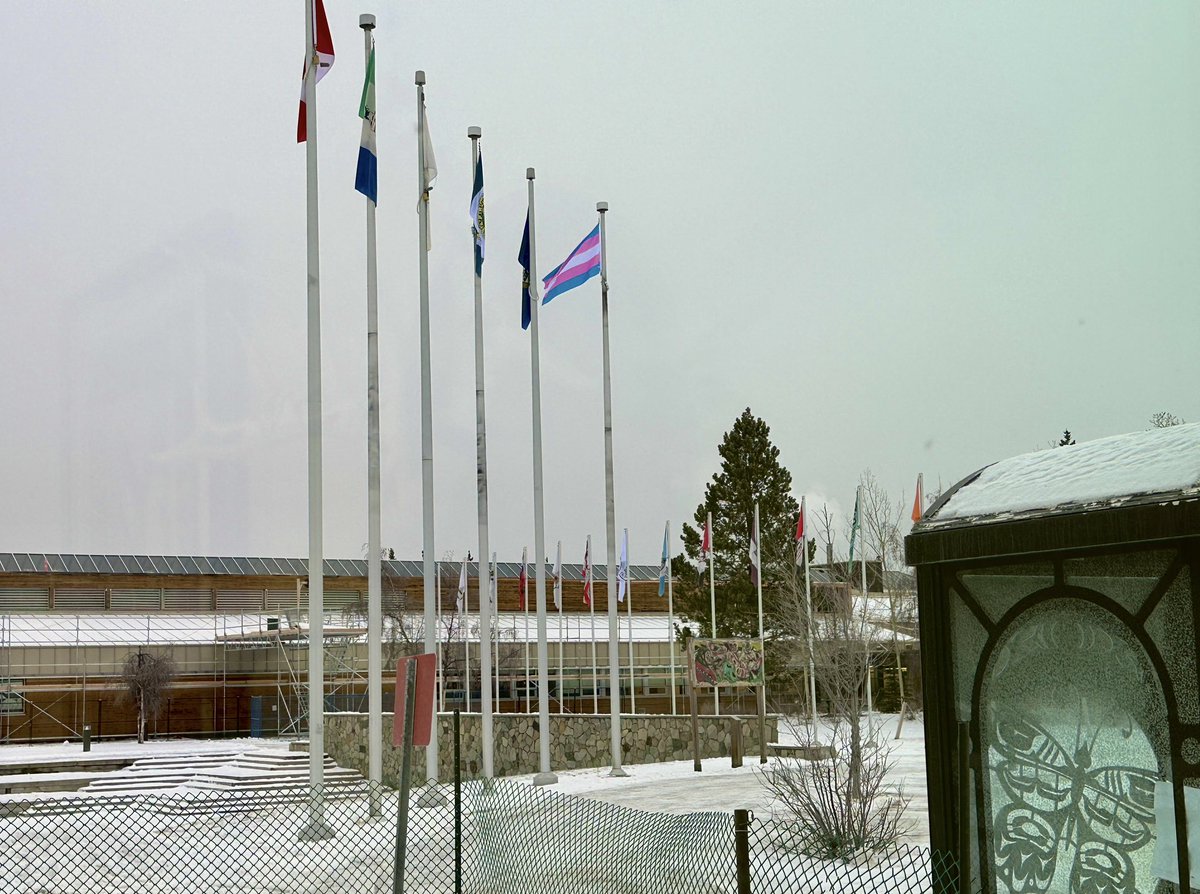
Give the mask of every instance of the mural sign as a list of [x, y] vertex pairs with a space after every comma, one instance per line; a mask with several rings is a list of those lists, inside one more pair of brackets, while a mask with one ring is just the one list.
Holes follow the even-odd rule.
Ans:
[[765, 681], [762, 643], [756, 639], [710, 639], [692, 638], [689, 642], [690, 656], [691, 682], [693, 686], [746, 687], [763, 685]]

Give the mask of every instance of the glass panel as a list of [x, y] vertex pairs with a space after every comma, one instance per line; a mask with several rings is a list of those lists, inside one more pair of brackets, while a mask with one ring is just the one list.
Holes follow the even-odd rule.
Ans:
[[1200, 701], [1197, 690], [1196, 643], [1189, 571], [1185, 565], [1146, 622], [1146, 629], [1165, 660], [1174, 685], [1181, 721], [1187, 724], [1200, 724]]
[[959, 576], [961, 582], [976, 599], [980, 606], [993, 622], [998, 622], [1009, 609], [1026, 596], [1051, 586], [1054, 582], [1053, 568], [1050, 562], [1008, 566], [995, 566], [975, 571], [962, 571]]
[[1063, 562], [1066, 584], [1087, 588], [1108, 596], [1120, 604], [1132, 614], [1136, 614], [1146, 598], [1166, 570], [1168, 563], [1176, 554], [1174, 550], [1153, 551], [1070, 559]]
[[951, 591], [950, 598], [952, 634], [953, 640], [952, 653], [955, 681], [956, 719], [960, 722], [970, 721], [971, 707], [976, 672], [988, 635], [978, 619], [965, 604], [957, 592]]
[[1143, 649], [1129, 630], [1110, 613], [1084, 600], [1056, 598], [1031, 608], [1004, 632], [986, 670], [979, 708], [984, 782], [984, 839], [993, 851], [982, 860], [994, 869], [995, 891], [1005, 894], [1033, 891], [1060, 894], [1088, 891], [1147, 892], [1156, 890], [1150, 866], [1155, 844], [1155, 785], [1169, 770], [1168, 717], [1160, 683]]

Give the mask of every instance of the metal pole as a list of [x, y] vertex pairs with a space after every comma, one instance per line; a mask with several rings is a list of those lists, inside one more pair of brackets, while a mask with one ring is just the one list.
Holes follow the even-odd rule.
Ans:
[[[632, 609], [632, 583], [629, 579], [627, 569], [626, 588], [626, 605], [629, 637], [628, 648], [629, 673], [631, 702], [630, 709], [631, 715], [636, 714], [636, 686], [634, 644]], [[627, 558], [628, 534], [628, 529], [624, 529], [623, 534]]]
[[[381, 809], [379, 787], [382, 782], [382, 633], [380, 451], [380, 426], [378, 396], [378, 293], [376, 225], [376, 203], [368, 199], [366, 204], [367, 262], [366, 278], [367, 292], [368, 524], [368, 781], [373, 784], [369, 790], [369, 812], [371, 816], [379, 815]], [[361, 14], [359, 20], [364, 36], [365, 62], [369, 65], [373, 48], [373, 31], [376, 21], [374, 14]]]
[[[711, 635], [714, 640], [717, 636], [714, 568], [715, 538], [712, 525], [712, 514], [710, 511], [707, 515], [707, 528], [710, 539], [708, 560], [709, 559], [710, 602], [711, 618]], [[719, 687], [713, 686], [715, 714], [720, 715]]]
[[608, 314], [608, 270], [606, 254], [606, 214], [609, 207], [607, 202], [598, 202], [596, 207], [599, 214], [601, 243], [601, 275], [604, 427], [607, 559], [607, 598], [609, 637], [608, 648], [609, 661], [611, 776], [627, 776], [622, 767], [620, 684], [620, 637], [617, 599], [615, 506], [611, 392], [611, 373]]
[[668, 544], [667, 557], [667, 582], [668, 604], [668, 644], [670, 660], [671, 688], [671, 709], [672, 715], [677, 714], [676, 693], [677, 686], [676, 677], [675, 644], [673, 616], [673, 577], [670, 560], [670, 522], [667, 521], [667, 540]]
[[[479, 575], [481, 641], [480, 646], [482, 749], [482, 765], [484, 777], [493, 777], [492, 657], [491, 594], [489, 566], [488, 505], [484, 374], [484, 352], [482, 282], [481, 276], [482, 262], [481, 256], [475, 264], [474, 289], [476, 414], [477, 498], [479, 548]], [[467, 133], [472, 149], [471, 177], [474, 177], [480, 163], [480, 127], [468, 127]], [[472, 221], [472, 238], [474, 243], [476, 221]]]
[[[812, 610], [811, 587], [807, 542], [803, 542], [801, 546], [804, 563], [805, 587], [805, 601], [807, 621], [806, 630], [808, 657], [810, 710], [814, 736], [816, 735], [817, 715], [817, 706], [814, 645], [814, 622]], [[802, 505], [801, 510], [804, 515], [804, 534], [807, 539], [806, 498], [802, 498]]]
[[[411, 776], [413, 729], [415, 714], [416, 661], [411, 659], [407, 663], [406, 672], [404, 716], [404, 726], [402, 742], [401, 775], [397, 811], [397, 825], [393, 872], [393, 894], [401, 894], [404, 890], [404, 883]], [[437, 738], [433, 735], [430, 742]]]
[[524, 579], [523, 588], [520, 594], [524, 618], [524, 679], [525, 701], [525, 713], [532, 713], [531, 694], [529, 684], [530, 668], [528, 591], [528, 573], [527, 546], [522, 551], [522, 575]]
[[462, 886], [462, 815], [461, 792], [461, 742], [460, 711], [456, 708], [453, 715], [454, 785], [455, 874], [455, 894], [461, 894]]
[[550, 767], [549, 708], [549, 667], [546, 622], [545, 561], [541, 412], [539, 339], [538, 341], [539, 297], [536, 262], [534, 168], [530, 167], [526, 171], [528, 193], [530, 325], [532, 404], [532, 443], [535, 537], [535, 572], [536, 592], [539, 725], [539, 772], [533, 779], [535, 786], [558, 782]]
[[443, 623], [441, 601], [442, 586], [441, 575], [441, 562], [436, 565], [436, 617], [435, 621], [437, 668], [437, 681], [439, 696], [439, 710], [444, 713], [446, 709], [446, 700], [445, 695], [446, 683], [443, 665], [444, 648], [442, 642]]
[[591, 658], [593, 682], [593, 715], [599, 715], [598, 702], [598, 676], [595, 619], [595, 595], [593, 563], [590, 550], [591, 540], [590, 533], [587, 537], [586, 554], [588, 558], [587, 581], [589, 596], [589, 613], [591, 648]]
[[563, 713], [565, 697], [565, 664], [564, 655], [565, 647], [563, 627], [562, 568], [561, 556], [562, 550], [561, 539], [557, 544], [555, 594], [555, 599], [558, 615], [558, 633], [559, 655], [558, 678], [558, 714]]
[[470, 714], [472, 703], [472, 690], [470, 652], [471, 635], [469, 617], [469, 582], [464, 581], [463, 599], [464, 609], [462, 622], [464, 651], [465, 695], [465, 703], [466, 711]]
[[760, 762], [767, 763], [766, 749], [765, 713], [766, 707], [766, 663], [765, 634], [762, 591], [762, 551], [759, 504], [756, 500], [754, 508], [754, 534], [758, 565], [756, 572], [757, 607], [760, 645], [763, 657], [763, 683], [758, 692], [758, 721], [760, 745]]
[[[417, 144], [419, 191], [418, 211], [419, 219], [419, 304], [421, 387], [421, 420], [423, 539], [423, 578], [425, 649], [427, 653], [436, 651], [436, 605], [433, 592], [435, 581], [433, 441], [432, 426], [431, 365], [428, 264], [429, 231], [428, 216], [429, 186], [426, 182], [425, 133], [425, 72], [418, 70], [415, 74], [418, 126]], [[426, 783], [436, 783], [438, 774], [437, 736], [432, 736], [426, 751]]]
[[[489, 633], [489, 639], [492, 643], [493, 650], [494, 684], [494, 696], [497, 713], [500, 709], [501, 663], [499, 653], [499, 645], [501, 634], [501, 622], [498, 601], [498, 567], [497, 554], [493, 551], [491, 566], [489, 598], [489, 605], [493, 611], [495, 627], [495, 634]], [[488, 739], [489, 743], [493, 739], [489, 733]], [[489, 747], [489, 755], [493, 749]]]
[[309, 548], [308, 565], [309, 591], [309, 662], [308, 675], [309, 697], [309, 784], [311, 788], [308, 825], [300, 834], [305, 839], [326, 838], [333, 834], [324, 823], [323, 782], [324, 735], [323, 710], [324, 661], [323, 652], [323, 584], [321, 354], [317, 126], [317, 76], [318, 64], [312, 0], [305, 0], [307, 65], [305, 74], [307, 205], [307, 340]]
[[[868, 596], [865, 528], [861, 521], [861, 514], [859, 534], [861, 542], [861, 565], [863, 608], [863, 631], [866, 654], [866, 684], [867, 718], [869, 727], [873, 720], [872, 673], [872, 652], [870, 627], [868, 617]], [[860, 508], [860, 512], [865, 513], [865, 505], [862, 501], [863, 495], [863, 487], [859, 484], [858, 493], [858, 501]]]

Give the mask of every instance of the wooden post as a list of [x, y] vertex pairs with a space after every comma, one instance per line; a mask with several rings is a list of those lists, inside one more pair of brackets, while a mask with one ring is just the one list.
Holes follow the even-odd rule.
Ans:
[[689, 642], [688, 661], [688, 685], [691, 721], [693, 758], [694, 763], [693, 770], [700, 773], [702, 769], [700, 751], [697, 697], [695, 679], [695, 664], [694, 651]]
[[758, 687], [758, 726], [760, 742], [760, 764], [767, 764], [766, 707], [765, 686]]

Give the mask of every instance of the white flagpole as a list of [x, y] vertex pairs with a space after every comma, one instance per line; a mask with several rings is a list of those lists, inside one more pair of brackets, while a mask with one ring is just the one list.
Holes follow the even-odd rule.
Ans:
[[676, 700], [676, 677], [675, 644], [673, 617], [673, 577], [670, 558], [670, 522], [667, 521], [667, 540], [668, 544], [667, 557], [667, 583], [668, 605], [668, 641], [670, 661], [671, 685], [671, 710], [673, 715], [677, 713]]
[[307, 208], [307, 339], [309, 550], [308, 562], [309, 616], [308, 684], [309, 688], [309, 783], [312, 789], [308, 825], [300, 836], [306, 839], [319, 839], [333, 836], [324, 819], [324, 803], [322, 795], [324, 760], [323, 558], [322, 408], [318, 189], [317, 120], [317, 76], [318, 64], [313, 2], [305, 0], [306, 42], [305, 51], [308, 62], [305, 76]]
[[595, 594], [593, 564], [590, 551], [591, 536], [590, 533], [587, 537], [587, 545], [586, 552], [588, 559], [587, 580], [589, 596], [589, 615], [591, 646], [591, 658], [593, 682], [593, 714], [598, 716], [598, 677], [595, 620]]
[[[712, 515], [710, 511], [707, 515], [707, 530], [709, 534], [709, 548], [708, 552], [710, 593], [711, 627], [711, 635], [714, 640], [717, 636], [715, 590], [714, 564], [715, 544], [715, 538], [712, 525]], [[720, 715], [719, 687], [713, 686], [715, 714]]]
[[562, 714], [565, 698], [565, 677], [563, 615], [562, 578], [562, 564], [561, 560], [562, 546], [561, 539], [557, 542], [556, 565], [556, 577], [554, 586], [556, 607], [558, 612], [559, 665], [558, 670], [558, 713]]
[[446, 711], [446, 700], [445, 696], [446, 684], [443, 665], [443, 659], [444, 649], [442, 641], [443, 624], [441, 598], [442, 599], [441, 563], [437, 563], [436, 572], [436, 618], [435, 622], [436, 630], [437, 677], [438, 683], [440, 709], [441, 713]]
[[491, 589], [489, 593], [489, 600], [495, 622], [495, 636], [488, 635], [493, 645], [493, 666], [495, 670], [494, 677], [495, 684], [494, 688], [495, 710], [499, 712], [500, 692], [500, 666], [499, 645], [501, 634], [501, 623], [498, 602], [498, 569], [497, 554], [493, 551], [491, 567]]
[[616, 543], [611, 394], [611, 373], [608, 314], [608, 271], [606, 255], [606, 215], [609, 203], [601, 201], [596, 206], [600, 218], [602, 322], [604, 433], [606, 490], [607, 591], [610, 717], [611, 776], [622, 777], [627, 775], [622, 766], [620, 683], [620, 638], [616, 574]]
[[520, 595], [523, 608], [524, 620], [524, 678], [525, 700], [525, 713], [532, 713], [531, 694], [529, 685], [530, 667], [529, 628], [528, 593], [528, 575], [527, 548], [523, 548], [522, 559], [522, 568], [525, 578], [524, 588]]
[[754, 540], [755, 544], [757, 607], [760, 647], [762, 651], [763, 661], [762, 665], [763, 683], [758, 692], [759, 730], [761, 749], [761, 762], [766, 763], [765, 715], [766, 711], [766, 658], [762, 587], [763, 567], [759, 504], [756, 500], [754, 508]]
[[[420, 325], [422, 483], [423, 513], [423, 576], [425, 652], [433, 652], [436, 648], [436, 607], [433, 591], [435, 584], [434, 499], [430, 326], [428, 268], [429, 226], [428, 219], [429, 185], [426, 180], [425, 137], [425, 72], [419, 70], [414, 74], [417, 89], [419, 202], [419, 303]], [[434, 734], [426, 751], [426, 779], [433, 784], [438, 779], [438, 737]]]
[[808, 651], [809, 689], [810, 706], [813, 729], [815, 735], [817, 720], [817, 706], [815, 672], [814, 638], [810, 575], [807, 542], [807, 533], [806, 496], [802, 501], [801, 511], [803, 516], [804, 530], [804, 539], [801, 545], [804, 563], [805, 585], [805, 601], [807, 620], [806, 630]]
[[[478, 512], [480, 619], [481, 634], [480, 643], [482, 749], [482, 768], [485, 779], [493, 776], [492, 631], [491, 593], [489, 557], [487, 472], [485, 409], [483, 313], [481, 271], [477, 264], [474, 279], [475, 321], [476, 431], [477, 463], [477, 508]], [[471, 176], [473, 181], [479, 161], [479, 142], [481, 131], [480, 127], [468, 127], [472, 150]], [[476, 222], [472, 222], [472, 242]]]
[[549, 665], [547, 640], [545, 579], [546, 575], [544, 523], [540, 375], [540, 363], [538, 333], [539, 306], [540, 300], [536, 270], [535, 209], [534, 192], [535, 168], [529, 167], [526, 172], [528, 196], [530, 325], [533, 445], [532, 450], [534, 483], [535, 539], [535, 574], [536, 590], [539, 727], [539, 772], [532, 781], [536, 786], [557, 783], [557, 777], [551, 770], [549, 724]]
[[630, 708], [631, 715], [636, 713], [636, 684], [632, 606], [632, 591], [631, 580], [629, 576], [627, 548], [628, 538], [628, 529], [623, 529], [624, 539], [626, 546], [626, 604], [629, 640], [628, 641], [628, 655], [631, 703]]
[[471, 677], [470, 649], [471, 641], [469, 601], [469, 578], [463, 589], [463, 603], [462, 622], [464, 651], [465, 701], [466, 713], [471, 713], [472, 682]]
[[[382, 564], [380, 474], [380, 427], [378, 397], [378, 297], [376, 219], [376, 203], [368, 199], [366, 203], [367, 257], [367, 364], [368, 456], [368, 763], [368, 780], [376, 785], [370, 791], [370, 814], [374, 816], [380, 813], [380, 800], [377, 787], [382, 783], [382, 592], [381, 578]], [[374, 14], [361, 14], [359, 26], [363, 29], [365, 60], [369, 66], [373, 45]]]
[[865, 506], [862, 502], [863, 494], [862, 485], [859, 485], [857, 495], [860, 515], [859, 536], [861, 551], [861, 566], [863, 609], [863, 627], [864, 641], [866, 648], [866, 693], [868, 726], [873, 719], [872, 675], [871, 670], [872, 658], [871, 635], [868, 617], [868, 600], [866, 546], [862, 517], [865, 512]]

